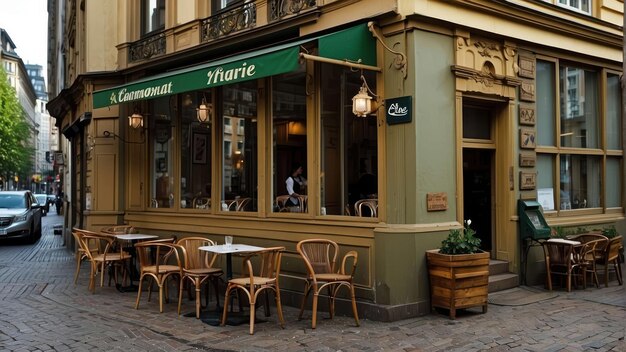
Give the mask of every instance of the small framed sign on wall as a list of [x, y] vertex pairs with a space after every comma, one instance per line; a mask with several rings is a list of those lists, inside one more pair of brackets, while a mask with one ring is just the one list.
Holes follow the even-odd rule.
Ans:
[[387, 124], [390, 125], [405, 123], [408, 123], [412, 121], [412, 96], [403, 96], [405, 97], [391, 98], [385, 100], [385, 107]]

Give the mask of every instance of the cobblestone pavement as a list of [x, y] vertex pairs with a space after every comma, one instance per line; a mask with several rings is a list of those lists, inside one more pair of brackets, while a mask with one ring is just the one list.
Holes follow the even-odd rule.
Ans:
[[[255, 335], [249, 335], [247, 325], [221, 327], [208, 325], [196, 319], [176, 315], [176, 304], [165, 304], [163, 313], [159, 315], [157, 301], [147, 302], [144, 295], [139, 311], [134, 309], [135, 293], [119, 293], [114, 287], [97, 287], [95, 295], [86, 289], [88, 264], [83, 265], [78, 285], [72, 284], [75, 264], [73, 255], [63, 246], [61, 236], [53, 236], [52, 225], [61, 221], [61, 217], [50, 214], [45, 220], [43, 238], [35, 245], [0, 243], [0, 351], [191, 351], [195, 350], [298, 351], [526, 351], [626, 351], [625, 335], [626, 325], [626, 290], [613, 280], [608, 288], [576, 290], [569, 294], [560, 290], [555, 298], [522, 306], [506, 306], [490, 305], [487, 314], [479, 314], [479, 309], [461, 315], [455, 320], [449, 320], [443, 313], [389, 323], [361, 320], [361, 327], [355, 327], [352, 317], [337, 317], [331, 321], [322, 313], [316, 330], [310, 330], [310, 319], [297, 321], [297, 309], [285, 307], [285, 330], [278, 326], [274, 309], [267, 322], [255, 325]], [[194, 302], [184, 300], [183, 310], [193, 312]]]

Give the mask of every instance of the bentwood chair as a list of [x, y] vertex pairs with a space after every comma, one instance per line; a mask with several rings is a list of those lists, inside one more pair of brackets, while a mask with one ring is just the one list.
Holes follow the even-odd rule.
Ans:
[[[312, 328], [316, 329], [318, 300], [320, 294], [324, 288], [328, 289], [330, 319], [334, 316], [334, 306], [338, 291], [342, 287], [348, 288], [352, 304], [352, 308], [356, 326], [360, 326], [358, 315], [355, 296], [353, 279], [358, 259], [358, 255], [356, 251], [350, 251], [344, 256], [340, 266], [337, 270], [335, 266], [339, 250], [338, 244], [333, 241], [325, 239], [309, 239], [298, 242], [296, 249], [304, 261], [307, 269], [308, 275], [305, 285], [304, 294], [298, 319], [302, 318], [305, 303], [311, 291], [313, 291], [312, 314]], [[346, 270], [346, 266], [350, 259], [352, 262], [351, 270]]]
[[[183, 285], [180, 286], [178, 308], [178, 314], [181, 314], [182, 290], [185, 283], [192, 283], [195, 288], [196, 314], [196, 318], [200, 318], [201, 302], [201, 287], [203, 283], [211, 281], [214, 286], [218, 310], [219, 308], [219, 278], [223, 273], [222, 269], [213, 266], [218, 256], [211, 252], [198, 249], [203, 246], [212, 246], [216, 244], [212, 240], [202, 237], [186, 237], [179, 240], [177, 243], [181, 248], [183, 255]], [[209, 297], [209, 290], [207, 285], [206, 294], [206, 304], [208, 307]], [[189, 294], [192, 290], [188, 290]]]
[[580, 263], [575, 260], [575, 245], [580, 245], [580, 242], [560, 239], [551, 239], [543, 243], [545, 256], [547, 286], [550, 291], [552, 290], [552, 275], [560, 275], [566, 277], [566, 288], [569, 293], [571, 290], [571, 286], [572, 278], [575, 274], [575, 270], [579, 269]]
[[104, 283], [104, 274], [107, 267], [113, 267], [113, 279], [117, 284], [118, 269], [122, 269], [124, 277], [124, 281], [126, 274], [126, 261], [131, 259], [129, 253], [113, 251], [115, 241], [112, 237], [81, 229], [74, 229], [74, 235], [91, 265], [89, 290], [95, 293], [95, 279], [99, 271], [101, 276], [100, 281], [101, 288]]
[[149, 292], [148, 301], [150, 301], [152, 282], [156, 283], [159, 288], [159, 311], [163, 313], [163, 299], [168, 300], [168, 292], [167, 285], [170, 278], [178, 281], [179, 291], [182, 285], [183, 267], [179, 253], [179, 249], [176, 244], [171, 243], [151, 241], [147, 241], [135, 244], [140, 265], [140, 277], [136, 302], [135, 309], [138, 309], [141, 296], [143, 283], [145, 279], [151, 279], [151, 283], [149, 287]]
[[[82, 263], [84, 261], [89, 259], [86, 253], [81, 244], [82, 234], [81, 230], [77, 228], [72, 228], [72, 234], [75, 241], [76, 251], [75, 255], [76, 259], [76, 267], [74, 281], [74, 285], [76, 285], [78, 280], [79, 275]], [[97, 253], [98, 249], [96, 246], [90, 249], [92, 253]]]
[[581, 269], [586, 279], [586, 275], [591, 274], [593, 282], [599, 288], [599, 282], [597, 272], [597, 261], [604, 255], [606, 247], [609, 241], [608, 238], [598, 233], [585, 233], [568, 238], [568, 239], [580, 242], [586, 246], [579, 252], [578, 258], [581, 263]]
[[[604, 251], [600, 257], [596, 259], [596, 264], [602, 266], [604, 270], [603, 271], [605, 286], [608, 287], [609, 275], [609, 270], [615, 273], [619, 285], [623, 285], [623, 278], [620, 264], [619, 251], [621, 246], [622, 240], [622, 235], [610, 239]], [[613, 268], [610, 267], [613, 265]]]
[[[280, 298], [279, 277], [282, 254], [286, 247], [271, 247], [258, 252], [251, 253], [244, 258], [244, 275], [239, 278], [230, 279], [226, 290], [221, 325], [224, 326], [227, 320], [229, 298], [233, 290], [243, 291], [248, 298], [250, 306], [250, 334], [254, 334], [254, 328], [256, 305], [259, 294], [269, 289], [274, 292], [280, 327], [284, 329], [284, 320]], [[252, 261], [258, 255], [260, 263], [255, 272]]]
[[377, 199], [362, 199], [355, 202], [355, 212], [357, 216], [364, 217], [377, 217], [378, 203]]

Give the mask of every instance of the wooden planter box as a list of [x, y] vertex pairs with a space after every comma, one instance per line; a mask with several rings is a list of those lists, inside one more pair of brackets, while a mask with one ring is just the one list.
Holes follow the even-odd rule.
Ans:
[[439, 307], [449, 309], [451, 320], [456, 318], [456, 309], [482, 306], [483, 314], [487, 312], [488, 303], [489, 253], [485, 252], [470, 254], [452, 255], [440, 254], [438, 249], [426, 251], [430, 282], [431, 302], [431, 308]]

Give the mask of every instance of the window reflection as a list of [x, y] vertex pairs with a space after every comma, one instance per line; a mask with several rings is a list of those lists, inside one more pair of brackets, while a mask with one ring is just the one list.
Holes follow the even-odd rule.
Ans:
[[211, 91], [184, 94], [181, 99], [181, 143], [181, 153], [180, 208], [210, 209], [211, 205], [210, 199], [211, 195], [211, 148], [212, 144], [211, 131], [211, 119], [206, 123], [200, 123], [197, 118], [197, 108], [204, 97], [206, 102], [211, 102]]
[[582, 155], [562, 155], [560, 158], [560, 209], [565, 210], [583, 208], [601, 207], [600, 188], [602, 181], [600, 177], [601, 157]]
[[273, 186], [274, 204], [273, 211], [278, 212], [306, 212], [307, 195], [306, 182], [307, 150], [306, 146], [307, 140], [306, 109], [306, 80], [304, 70], [273, 77], [272, 84], [272, 110], [273, 144]]
[[591, 71], [587, 71], [577, 68], [562, 66], [560, 68], [560, 76], [561, 140], [561, 146], [565, 147], [588, 148], [599, 148], [598, 105], [598, 83], [597, 74]]
[[148, 126], [148, 131], [150, 147], [152, 152], [151, 173], [151, 198], [150, 207], [155, 208], [170, 208], [174, 206], [173, 181], [173, 144], [172, 127], [170, 111], [170, 99], [174, 99], [174, 97], [165, 97], [149, 101], [149, 110], [150, 119], [144, 116], [145, 122]]
[[255, 80], [226, 86], [222, 90], [221, 112], [222, 116], [223, 146], [223, 156], [222, 163], [223, 167], [222, 194], [220, 209], [224, 211], [257, 211], [258, 188], [257, 187], [257, 84]]
[[[321, 161], [321, 205], [320, 214], [335, 215], [343, 215], [376, 216], [378, 191], [378, 171], [377, 156], [378, 146], [376, 117], [356, 117], [352, 112], [352, 96], [357, 93], [361, 85], [360, 72], [353, 73], [350, 69], [334, 65], [324, 64], [321, 67], [321, 136], [322, 140]], [[371, 72], [363, 72], [370, 88], [376, 92], [375, 74]]]

